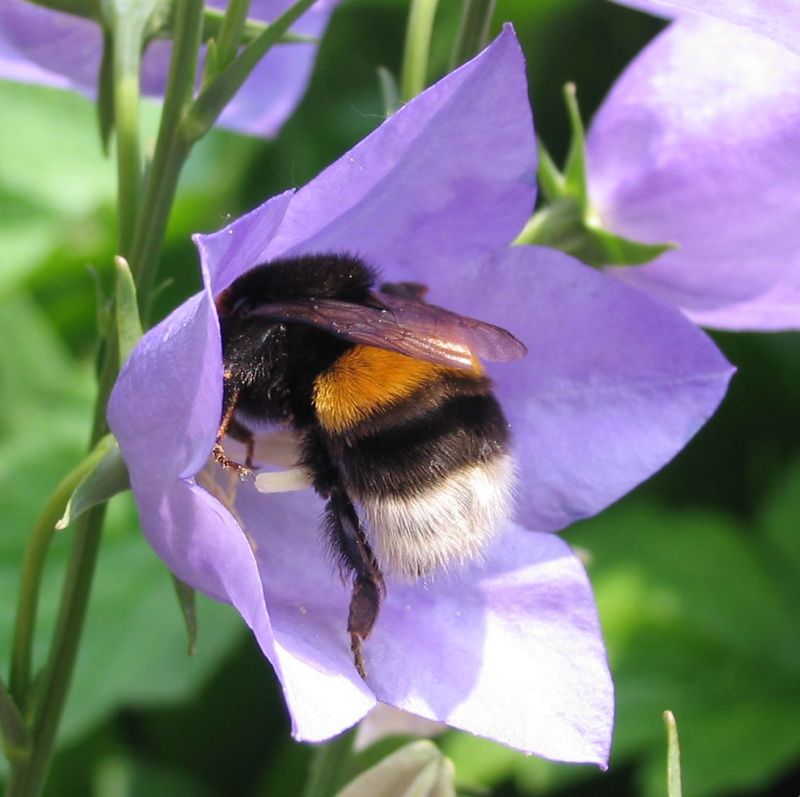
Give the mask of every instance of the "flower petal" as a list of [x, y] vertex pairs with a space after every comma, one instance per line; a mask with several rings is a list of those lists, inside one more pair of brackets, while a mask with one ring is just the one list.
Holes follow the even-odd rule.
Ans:
[[67, 88], [94, 95], [102, 52], [102, 38], [99, 26], [88, 20], [45, 8], [23, 0], [0, 0], [0, 77], [16, 81], [36, 83], [59, 88]]
[[[607, 758], [613, 713], [613, 694], [591, 590], [580, 563], [563, 542], [551, 535], [533, 533], [514, 527], [501, 536], [479, 568], [426, 583], [402, 584], [387, 580], [388, 593], [376, 627], [364, 646], [369, 686], [382, 702], [549, 758], [604, 764]], [[365, 685], [355, 671], [346, 630], [349, 593], [334, 574], [319, 525], [320, 500], [310, 495], [257, 496], [248, 490], [237, 503], [248, 531], [259, 541], [256, 549], [283, 671], [283, 685], [299, 739], [313, 739], [342, 730], [369, 709]], [[309, 703], [308, 680], [318, 683], [323, 697]], [[319, 679], [324, 675], [328, 681], [327, 692]]]
[[526, 359], [487, 366], [510, 423], [520, 472], [517, 499], [517, 518], [524, 526], [540, 531], [554, 530], [603, 509], [664, 465], [687, 443], [718, 406], [733, 370], [710, 339], [671, 306], [618, 282], [557, 251], [538, 247], [516, 247], [497, 257], [441, 279], [442, 295], [431, 296], [431, 300], [508, 328], [529, 347]]
[[588, 139], [589, 176], [591, 199], [604, 225], [620, 235], [651, 242], [675, 241], [680, 246], [647, 266], [613, 270], [617, 277], [654, 293], [679, 306], [697, 323], [733, 329], [776, 329], [800, 327], [800, 109], [800, 58], [741, 28], [701, 18], [687, 18], [676, 21], [638, 57], [619, 80], [592, 123]]
[[214, 443], [222, 406], [222, 357], [218, 319], [209, 292], [205, 291], [188, 300], [163, 321], [145, 334], [122, 369], [109, 401], [108, 418], [110, 427], [117, 439], [132, 476], [141, 469], [164, 481], [191, 476], [204, 466]]
[[344, 582], [336, 576], [321, 529], [322, 500], [312, 492], [263, 495], [246, 483], [240, 489], [237, 498], [237, 510], [248, 533], [252, 537], [276, 642], [278, 672], [292, 719], [294, 737], [304, 741], [321, 741], [341, 732], [362, 718], [376, 703], [376, 698], [356, 672], [346, 630], [349, 598]]
[[[508, 26], [487, 50], [415, 98], [294, 196], [277, 231], [271, 221], [261, 221], [274, 212], [267, 204], [213, 235], [197, 237], [199, 245], [211, 252], [216, 238], [234, 234], [252, 260], [240, 259], [237, 269], [215, 258], [207, 260], [217, 291], [246, 270], [269, 259], [307, 252], [351, 252], [364, 257], [394, 279], [425, 279], [443, 269], [451, 269], [512, 241], [528, 217], [535, 201], [535, 148], [522, 55], [512, 29]], [[225, 267], [225, 280], [217, 273]]]
[[690, 13], [703, 14], [736, 24], [768, 38], [796, 52], [800, 52], [800, 7], [795, 0], [738, 0], [734, 3], [729, 0], [612, 0], [617, 3], [639, 9], [660, 16], [674, 17], [681, 14]]

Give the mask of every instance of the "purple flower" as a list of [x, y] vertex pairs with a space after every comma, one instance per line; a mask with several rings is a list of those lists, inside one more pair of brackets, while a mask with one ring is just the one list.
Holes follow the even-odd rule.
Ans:
[[[101, 29], [95, 22], [38, 6], [26, 0], [0, 0], [0, 77], [78, 91], [90, 97], [96, 96], [102, 49]], [[307, 86], [317, 49], [314, 44], [288, 44], [275, 46], [257, 66], [220, 117], [220, 125], [252, 135], [274, 136], [300, 100]], [[155, 41], [147, 48], [142, 65], [142, 92], [151, 96], [162, 96], [165, 87], [172, 44], [166, 41]], [[293, 32], [317, 37], [322, 35], [332, 10], [339, 0], [319, 0], [292, 28]], [[292, 4], [292, 0], [251, 0], [250, 18], [268, 22], [274, 19]], [[224, 8], [225, 2], [209, 2], [212, 7]]]
[[613, 0], [618, 3], [671, 19], [686, 14], [702, 14], [738, 25], [760, 34], [796, 52], [800, 52], [800, 7], [795, 0], [726, 0]]
[[743, 27], [688, 13], [674, 22], [639, 55], [619, 79], [593, 121], [588, 136], [589, 188], [593, 205], [603, 225], [617, 234], [647, 242], [673, 241], [679, 245], [647, 266], [614, 270], [617, 277], [674, 303], [697, 323], [718, 328], [768, 330], [800, 328], [800, 132], [800, 56]]
[[[213, 597], [234, 604], [251, 627], [281, 680], [297, 739], [321, 740], [349, 727], [380, 701], [552, 759], [606, 763], [614, 708], [612, 689], [591, 589], [580, 561], [552, 531], [600, 510], [671, 459], [712, 413], [724, 393], [732, 369], [707, 337], [671, 307], [550, 249], [508, 246], [529, 215], [535, 199], [535, 146], [522, 55], [509, 27], [486, 51], [417, 97], [306, 186], [277, 196], [216, 234], [197, 236], [206, 288], [146, 335], [125, 366], [111, 398], [109, 420], [127, 461], [144, 531], [154, 548], [178, 576]], [[529, 345], [526, 360], [488, 367], [512, 427], [521, 476], [516, 521], [499, 534], [482, 564], [409, 586], [388, 578], [388, 595], [374, 630], [364, 646], [368, 675], [364, 683], [354, 668], [346, 627], [349, 592], [334, 573], [319, 527], [322, 503], [312, 491], [264, 495], [242, 482], [229, 512], [205, 470], [220, 418], [222, 387], [221, 344], [213, 297], [252, 266], [274, 258], [331, 250], [355, 252], [381, 268], [385, 279], [425, 282], [433, 302], [505, 326]]]

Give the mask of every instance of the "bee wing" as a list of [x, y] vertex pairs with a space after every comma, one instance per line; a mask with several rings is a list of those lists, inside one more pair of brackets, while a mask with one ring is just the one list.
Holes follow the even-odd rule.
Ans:
[[524, 345], [508, 332], [498, 327], [468, 318], [416, 299], [376, 293], [373, 297], [376, 304], [364, 305], [329, 299], [298, 300], [265, 304], [251, 310], [250, 314], [287, 322], [307, 324], [354, 343], [382, 348], [441, 365], [464, 368], [473, 367], [473, 355], [490, 360], [508, 360], [524, 356], [527, 350]]

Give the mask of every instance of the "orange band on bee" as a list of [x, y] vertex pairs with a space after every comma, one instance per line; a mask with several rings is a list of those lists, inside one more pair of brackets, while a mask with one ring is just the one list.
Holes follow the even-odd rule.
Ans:
[[448, 368], [391, 351], [369, 346], [355, 346], [344, 354], [326, 371], [315, 379], [313, 394], [313, 403], [321, 426], [328, 432], [339, 433], [409, 397], [425, 386], [448, 374], [471, 378], [482, 375], [484, 370], [476, 359], [472, 370]]

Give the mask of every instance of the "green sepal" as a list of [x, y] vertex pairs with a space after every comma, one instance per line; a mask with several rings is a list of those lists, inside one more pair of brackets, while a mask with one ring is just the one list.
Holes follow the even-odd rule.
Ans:
[[565, 179], [563, 174], [561, 173], [541, 140], [537, 138], [538, 168], [538, 177], [539, 185], [543, 195], [548, 202], [555, 202], [565, 196]]
[[602, 228], [597, 223], [586, 219], [583, 209], [573, 197], [564, 197], [547, 205], [535, 213], [513, 243], [517, 245], [530, 244], [543, 245], [560, 250], [596, 268], [608, 265], [640, 265], [651, 261], [670, 249], [675, 248], [675, 244], [647, 244], [624, 238]]
[[129, 265], [124, 258], [117, 255], [114, 259], [116, 274], [115, 307], [120, 365], [124, 363], [137, 344], [143, 333], [139, 312], [135, 283]]
[[380, 88], [384, 113], [387, 118], [397, 111], [402, 104], [399, 87], [396, 79], [391, 70], [384, 66], [379, 66], [376, 70]]
[[192, 657], [196, 654], [197, 646], [197, 636], [198, 628], [196, 598], [196, 590], [171, 573], [172, 580], [181, 613], [183, 617], [188, 635], [187, 654]]
[[599, 257], [589, 265], [616, 265], [620, 266], [641, 265], [652, 261], [668, 251], [678, 249], [678, 244], [669, 242], [658, 244], [651, 244], [640, 242], [617, 235], [598, 226], [587, 225], [586, 230], [589, 237]]
[[85, 460], [90, 468], [74, 490], [67, 503], [64, 513], [54, 527], [58, 530], [63, 530], [77, 518], [89, 509], [105, 502], [116, 495], [130, 488], [128, 472], [116, 440], [110, 433], [101, 438]]
[[682, 785], [679, 741], [676, 721], [674, 715], [668, 710], [663, 712], [663, 718], [665, 723], [667, 734], [667, 771], [666, 775], [667, 785], [667, 797], [682, 797]]
[[361, 774], [337, 793], [336, 797], [455, 797], [455, 772], [451, 761], [445, 757], [435, 745], [428, 740], [419, 740], [404, 746]]
[[561, 172], [541, 141], [537, 141], [538, 163], [538, 180], [545, 203], [528, 221], [513, 244], [536, 244], [558, 249], [596, 267], [640, 265], [650, 262], [665, 252], [676, 247], [673, 243], [650, 244], [629, 239], [603, 228], [592, 208], [588, 188], [585, 133], [580, 113], [574, 84], [569, 83], [564, 86], [564, 97], [570, 122], [571, 138], [564, 168]]
[[586, 169], [585, 133], [577, 100], [575, 83], [568, 83], [564, 85], [563, 94], [570, 122], [571, 138], [564, 168], [564, 189], [566, 194], [576, 199], [582, 209], [586, 212], [589, 208], [588, 187]]

